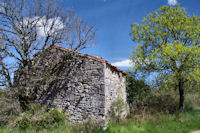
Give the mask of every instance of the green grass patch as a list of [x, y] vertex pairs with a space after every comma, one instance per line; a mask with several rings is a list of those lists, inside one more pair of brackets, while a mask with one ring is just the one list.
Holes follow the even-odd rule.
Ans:
[[194, 110], [192, 111], [188, 111], [171, 115], [163, 115], [165, 114], [155, 115], [149, 116], [147, 119], [140, 122], [134, 122], [131, 120], [126, 120], [128, 121], [121, 123], [123, 124], [115, 125], [108, 126], [107, 133], [150, 133], [187, 133], [191, 131], [200, 129], [200, 110]]
[[0, 128], [0, 132], [5, 133], [77, 133], [81, 132], [86, 133], [84, 132], [91, 133], [142, 133], [188, 133], [195, 130], [199, 130], [200, 128], [200, 110], [190, 110], [192, 111], [187, 111], [180, 113], [176, 113], [172, 115], [161, 114], [153, 115], [149, 115], [146, 119], [139, 122], [134, 122], [134, 120], [130, 119], [123, 121], [119, 124], [113, 124], [108, 127], [106, 131], [103, 131], [101, 128], [95, 127], [91, 125], [85, 124], [87, 125], [74, 125], [68, 122], [61, 123], [57, 126], [55, 128], [49, 129], [38, 129], [34, 127], [24, 130], [17, 128], [2, 127]]

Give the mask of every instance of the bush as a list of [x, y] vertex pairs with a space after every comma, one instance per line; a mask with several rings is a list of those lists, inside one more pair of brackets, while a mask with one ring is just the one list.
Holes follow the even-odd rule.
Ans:
[[65, 114], [56, 109], [53, 109], [48, 112], [50, 113], [47, 113], [47, 115], [49, 118], [53, 118], [53, 121], [51, 122], [56, 123], [63, 122], [66, 116], [65, 115]]
[[143, 105], [144, 98], [146, 98], [151, 92], [151, 88], [147, 85], [143, 79], [141, 79], [139, 80], [134, 77], [134, 75], [129, 72], [126, 77], [126, 85], [127, 97], [127, 101], [129, 105], [130, 109], [130, 112], [134, 112], [135, 108], [135, 106], [138, 102]]
[[47, 128], [52, 128], [63, 122], [65, 122], [64, 121], [66, 117], [65, 113], [60, 111], [57, 109], [50, 109], [46, 107], [41, 107], [37, 105], [34, 105], [31, 110], [26, 112], [22, 114], [21, 118], [17, 121], [17, 124], [20, 129], [24, 129], [33, 127], [38, 129]]
[[200, 94], [199, 93], [195, 93], [191, 92], [191, 93], [186, 94], [185, 99], [185, 109], [188, 110], [195, 109], [199, 109], [200, 107]]
[[0, 88], [0, 126], [3, 126], [8, 124], [14, 121], [15, 117], [16, 117], [20, 114], [21, 110], [18, 100], [10, 95], [10, 93], [8, 89], [6, 90], [1, 90]]
[[120, 123], [120, 120], [124, 117], [122, 116], [126, 115], [127, 106], [122, 99], [118, 98], [112, 102], [110, 109], [109, 117], [111, 118], [111, 122], [116, 123], [114, 122], [119, 123]]
[[178, 108], [177, 109], [178, 102], [178, 98], [174, 95], [164, 91], [154, 91], [156, 92], [152, 92], [145, 100], [145, 105], [148, 110], [153, 113], [157, 112], [160, 113], [168, 113], [170, 114], [176, 112]]
[[[135, 101], [135, 103], [134, 104], [130, 104], [129, 106], [131, 110], [131, 113], [129, 117], [135, 118], [138, 120], [142, 118], [140, 117], [145, 117], [149, 115], [147, 114], [158, 114], [162, 113], [167, 114], [172, 114], [176, 113], [179, 109], [178, 110], [179, 101], [179, 97], [178, 93], [174, 90], [170, 91], [172, 92], [165, 90], [154, 90], [147, 96], [140, 100]], [[184, 109], [185, 110], [199, 109], [200, 105], [200, 97], [198, 93], [193, 93], [189, 92], [185, 94]], [[137, 117], [139, 118], [136, 118]]]
[[131, 111], [132, 114], [147, 115], [150, 113], [150, 114], [159, 113], [171, 114], [177, 111], [178, 107], [177, 109], [178, 101], [178, 97], [173, 93], [172, 93], [165, 91], [160, 90], [156, 91], [153, 91], [148, 95], [142, 99], [140, 100], [136, 100], [134, 104], [129, 104]]
[[20, 129], [25, 129], [31, 126], [31, 125], [27, 117], [26, 116], [22, 117], [22, 118], [18, 123]]

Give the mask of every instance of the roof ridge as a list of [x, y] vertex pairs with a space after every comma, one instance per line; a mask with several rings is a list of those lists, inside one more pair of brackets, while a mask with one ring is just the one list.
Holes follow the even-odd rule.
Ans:
[[[100, 58], [98, 57], [92, 56], [87, 54], [83, 54], [79, 53], [80, 56], [90, 58], [88, 59], [92, 59], [98, 61], [102, 63], [105, 63], [117, 71], [122, 73], [126, 75], [127, 73], [122, 70], [111, 64], [105, 59], [104, 60], [101, 56]], [[59, 49], [67, 52], [72, 50], [70, 50], [70, 49], [56, 45], [52, 45], [54, 46], [51, 46], [51, 48]]]

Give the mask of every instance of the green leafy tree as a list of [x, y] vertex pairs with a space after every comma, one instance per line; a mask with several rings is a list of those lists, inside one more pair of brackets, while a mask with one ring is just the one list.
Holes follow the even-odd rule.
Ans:
[[151, 90], [151, 88], [147, 85], [143, 79], [136, 79], [134, 75], [135, 74], [133, 74], [130, 72], [129, 71], [126, 77], [126, 85], [127, 95], [128, 93], [127, 98], [127, 100], [129, 104], [134, 103], [132, 102], [140, 101], [146, 97], [146, 96], [150, 94]]
[[184, 109], [184, 93], [189, 89], [183, 86], [191, 82], [200, 82], [200, 67], [199, 69], [200, 61], [200, 18], [194, 15], [192, 16], [188, 15], [184, 8], [182, 8], [178, 5], [174, 6], [164, 6], [159, 9], [146, 17], [142, 20], [142, 24], [132, 24], [131, 29], [132, 27], [131, 35], [134, 42], [138, 43], [137, 48], [130, 57], [132, 61], [135, 65], [135, 71], [149, 74], [155, 72], [164, 77], [164, 83], [168, 84], [173, 85], [174, 88], [178, 88], [179, 92], [180, 99], [179, 104], [179, 109]]

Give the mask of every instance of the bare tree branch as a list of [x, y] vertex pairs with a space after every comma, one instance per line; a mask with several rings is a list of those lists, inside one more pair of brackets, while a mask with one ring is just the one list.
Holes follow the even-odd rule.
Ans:
[[89, 25], [78, 17], [74, 12], [68, 9], [63, 11], [62, 8], [54, 2], [50, 0], [34, 0], [30, 1], [20, 0], [4, 0], [0, 5], [0, 41], [2, 46], [5, 46], [0, 48], [1, 55], [7, 54], [5, 59], [2, 55], [0, 60], [1, 74], [0, 72], [1, 77], [4, 77], [5, 83], [12, 87], [12, 76], [10, 67], [5, 67], [11, 64], [15, 66], [18, 65], [18, 67], [25, 68], [32, 59], [34, 54], [47, 48], [54, 45], [58, 45], [63, 46], [67, 48], [72, 49], [72, 51], [79, 51], [92, 45], [94, 40], [95, 32], [95, 27]]

